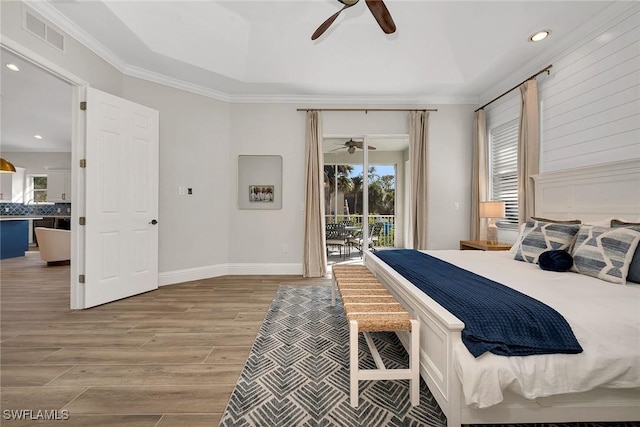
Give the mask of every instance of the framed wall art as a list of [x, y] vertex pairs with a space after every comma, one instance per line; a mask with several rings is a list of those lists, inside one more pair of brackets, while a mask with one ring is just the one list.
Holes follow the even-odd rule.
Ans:
[[282, 157], [275, 155], [238, 155], [238, 187], [237, 192], [239, 209], [282, 209]]

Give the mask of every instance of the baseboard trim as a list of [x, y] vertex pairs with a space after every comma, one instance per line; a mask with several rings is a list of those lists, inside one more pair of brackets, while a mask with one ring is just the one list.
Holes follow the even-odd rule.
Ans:
[[228, 264], [228, 274], [231, 275], [302, 275], [303, 269], [302, 264], [298, 263], [278, 264], [260, 264], [238, 263], [234, 263], [232, 264]]
[[163, 286], [192, 281], [223, 276], [228, 274], [227, 264], [222, 264], [220, 265], [215, 265], [193, 268], [164, 272], [159, 274], [159, 286]]
[[219, 277], [227, 275], [302, 275], [302, 264], [297, 263], [281, 264], [260, 264], [238, 263], [232, 263], [192, 268], [159, 273], [159, 286], [163, 286], [210, 278]]

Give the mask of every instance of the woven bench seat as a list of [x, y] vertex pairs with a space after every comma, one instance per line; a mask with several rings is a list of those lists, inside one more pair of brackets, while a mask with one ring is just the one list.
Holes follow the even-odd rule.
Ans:
[[346, 317], [349, 322], [354, 321], [358, 322], [358, 332], [384, 332], [391, 331], [395, 332], [402, 331], [411, 331], [411, 319], [408, 313], [379, 313], [347, 313]]
[[386, 289], [382, 284], [373, 282], [345, 282], [347, 283], [341, 282], [338, 288], [345, 290], [354, 289], [363, 290], [361, 291], [372, 289]]
[[349, 296], [360, 296], [364, 298], [374, 296], [392, 296], [386, 289], [378, 289], [358, 288], [354, 289], [346, 288], [339, 287], [339, 292], [342, 297]]
[[353, 282], [370, 282], [377, 283], [378, 281], [376, 277], [372, 275], [367, 275], [362, 274], [358, 275], [338, 275], [335, 277], [335, 281], [340, 283]]
[[392, 295], [386, 296], [366, 296], [358, 295], [356, 296], [346, 296], [342, 298], [343, 304], [350, 303], [364, 303], [368, 304], [375, 303], [397, 303], [396, 299]]
[[406, 312], [400, 303], [394, 302], [391, 303], [345, 303], [344, 306], [345, 312], [361, 313], [372, 312], [383, 312], [387, 313], [400, 312]]
[[[337, 287], [340, 294], [349, 326], [350, 362], [350, 404], [354, 407], [358, 406], [359, 380], [375, 380], [410, 379], [411, 405], [418, 405], [420, 400], [419, 389], [419, 322], [411, 318], [409, 314], [366, 267], [350, 265], [333, 265], [333, 279], [331, 285], [332, 305], [335, 305], [335, 292]], [[387, 369], [369, 333], [374, 332], [410, 332], [409, 369]], [[359, 369], [358, 360], [359, 351], [358, 335], [362, 332], [378, 369]]]
[[343, 264], [332, 265], [332, 269], [334, 272], [339, 271], [363, 271], [370, 272], [370, 271], [367, 267], [363, 265]]

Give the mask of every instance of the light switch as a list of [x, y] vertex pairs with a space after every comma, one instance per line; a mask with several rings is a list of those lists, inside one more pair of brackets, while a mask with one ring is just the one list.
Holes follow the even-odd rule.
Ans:
[[185, 195], [185, 187], [179, 186], [178, 189], [178, 195], [181, 196]]

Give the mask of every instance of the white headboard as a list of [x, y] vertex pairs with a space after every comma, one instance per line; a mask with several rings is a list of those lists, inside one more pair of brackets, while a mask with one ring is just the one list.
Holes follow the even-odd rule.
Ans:
[[634, 221], [640, 219], [640, 158], [635, 160], [611, 163], [556, 172], [544, 173], [534, 176], [535, 186], [535, 208], [536, 216], [557, 219], [579, 219], [583, 222], [596, 221], [614, 217]]

